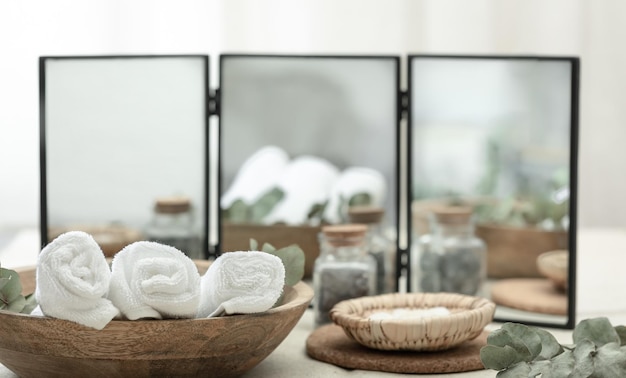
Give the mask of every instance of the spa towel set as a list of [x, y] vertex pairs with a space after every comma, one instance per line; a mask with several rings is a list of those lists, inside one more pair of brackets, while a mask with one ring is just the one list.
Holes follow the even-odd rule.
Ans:
[[272, 307], [279, 299], [283, 290], [285, 271], [281, 259], [265, 252], [231, 252], [223, 254], [214, 261], [204, 275], [200, 276], [193, 261], [182, 252], [173, 247], [155, 242], [140, 241], [127, 246], [115, 255], [110, 268], [100, 248], [91, 235], [80, 231], [71, 231], [60, 236], [43, 248], [38, 258], [36, 274], [37, 283], [35, 293], [39, 306], [31, 313], [72, 321], [93, 328], [102, 329], [114, 318], [133, 320], [148, 319], [212, 317], [226, 315], [264, 312]]

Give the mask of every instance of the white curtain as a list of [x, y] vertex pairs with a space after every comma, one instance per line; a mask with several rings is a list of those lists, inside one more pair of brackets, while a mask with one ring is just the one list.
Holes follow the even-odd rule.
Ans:
[[[626, 206], [622, 203], [626, 187], [626, 176], [623, 164], [626, 160], [626, 108], [623, 104], [626, 90], [626, 51], [622, 44], [626, 37], [626, 2], [619, 0], [324, 0], [176, 0], [83, 0], [1, 0], [0, 5], [0, 227], [35, 226], [38, 222], [39, 171], [38, 90], [37, 57], [45, 55], [146, 54], [190, 53], [211, 54], [214, 69], [218, 53], [355, 53], [405, 55], [411, 53], [478, 54], [524, 54], [580, 56], [582, 61], [580, 112], [579, 206], [580, 225], [588, 227], [623, 227], [626, 223]], [[213, 88], [217, 78], [215, 68], [212, 73]]]

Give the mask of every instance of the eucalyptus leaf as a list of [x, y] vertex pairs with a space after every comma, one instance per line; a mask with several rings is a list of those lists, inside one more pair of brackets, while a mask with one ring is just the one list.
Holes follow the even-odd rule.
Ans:
[[618, 335], [620, 339], [620, 344], [621, 346], [626, 345], [626, 326], [621, 325], [615, 327], [616, 332]]
[[543, 359], [548, 360], [559, 354], [563, 352], [563, 348], [558, 342], [554, 336], [548, 332], [540, 328], [536, 328], [535, 331], [541, 340], [541, 344], [542, 348], [540, 353], [536, 359]]
[[2, 290], [2, 289], [10, 280], [10, 279], [6, 277], [2, 277], [1, 279], [0, 277], [0, 290]]
[[530, 375], [531, 369], [529, 364], [525, 362], [520, 362], [510, 368], [498, 372], [496, 376], [498, 378], [510, 378], [533, 377]]
[[586, 378], [592, 375], [594, 371], [594, 357], [596, 353], [596, 346], [593, 341], [588, 339], [584, 339], [579, 343], [577, 345], [573, 352], [572, 352], [575, 360], [575, 364], [573, 370], [571, 374], [572, 377], [582, 377]]
[[[535, 328], [516, 323], [505, 323], [501, 328], [505, 330], [516, 340], [520, 341], [525, 346], [525, 350], [528, 350], [529, 356], [524, 359], [526, 361], [534, 360], [542, 352], [542, 344], [540, 336], [537, 333]], [[522, 348], [515, 348], [521, 351], [520, 353], [524, 351]]]
[[29, 314], [36, 308], [38, 304], [34, 293], [31, 293], [25, 297], [25, 303], [24, 307], [21, 311], [22, 313]]
[[620, 344], [620, 337], [615, 329], [606, 317], [601, 317], [597, 318], [587, 319], [581, 321], [575, 328], [573, 334], [573, 342], [578, 345], [582, 340], [587, 339], [593, 342], [598, 346], [613, 342]]
[[551, 362], [547, 369], [542, 372], [542, 378], [559, 378], [570, 377], [575, 365], [575, 360], [572, 352], [566, 349], [564, 352], [556, 356]]
[[266, 243], [263, 244], [261, 251], [268, 253], [274, 254], [274, 253], [276, 250], [276, 248], [272, 245], [271, 244], [266, 242]]
[[[297, 245], [292, 245], [279, 249], [277, 249], [272, 245], [268, 243], [264, 243], [261, 251], [271, 254], [280, 258], [285, 270], [285, 285], [289, 286], [293, 286], [299, 282], [304, 277], [305, 255], [302, 249]], [[258, 242], [254, 239], [250, 239], [250, 250], [257, 250], [258, 246]]]
[[13, 299], [5, 309], [8, 311], [21, 313], [24, 308], [26, 304], [26, 301], [24, 296], [20, 295], [19, 296]]
[[21, 295], [22, 287], [18, 273], [12, 270], [0, 268], [0, 278], [4, 278], [7, 279], [0, 292], [0, 296], [1, 295], [4, 302], [10, 303], [16, 299]]
[[307, 214], [307, 219], [310, 220], [317, 219], [322, 220], [324, 212], [327, 206], [328, 202], [329, 201], [326, 201], [322, 203], [317, 203], [311, 206], [311, 208]]
[[486, 368], [494, 370], [504, 370], [519, 362], [518, 353], [513, 347], [507, 345], [502, 347], [493, 345], [486, 345], [480, 349], [480, 357], [483, 364]]
[[[480, 356], [485, 367], [500, 371], [496, 377], [503, 378], [519, 377], [563, 378], [609, 378], [626, 377], [626, 346], [622, 345], [623, 336], [626, 332], [626, 326], [613, 327], [607, 318], [594, 318], [581, 321], [573, 331], [574, 344], [568, 346], [560, 344], [548, 331], [515, 323], [506, 323], [499, 329], [491, 333], [487, 340], [488, 345], [481, 349]], [[532, 361], [521, 360], [525, 355], [525, 347], [534, 357]]]
[[275, 207], [284, 197], [285, 192], [276, 187], [261, 195], [253, 204], [249, 205], [248, 214], [248, 221], [252, 223], [258, 223], [262, 221]]
[[536, 361], [533, 361], [530, 365], [531, 369], [527, 375], [527, 377], [535, 377], [543, 373], [548, 370], [549, 367], [552, 362], [548, 360], [540, 360]]
[[285, 267], [285, 285], [292, 286], [296, 284], [303, 278], [304, 274], [305, 254], [296, 244], [273, 251], [275, 252], [272, 253], [281, 259]]
[[532, 360], [532, 356], [531, 352], [528, 348], [520, 338], [513, 334], [503, 327], [490, 333], [487, 339], [487, 343], [491, 345], [502, 347], [508, 346], [512, 348], [516, 351], [516, 359], [514, 363], [522, 361], [528, 361]]
[[369, 193], [363, 192], [352, 195], [348, 201], [348, 206], [352, 207], [353, 206], [361, 206], [370, 205], [372, 200], [371, 201], [371, 196]]
[[258, 249], [258, 242], [254, 239], [250, 239], [250, 251], [257, 251]]
[[248, 222], [249, 216], [249, 207], [243, 200], [239, 199], [233, 202], [230, 207], [223, 211], [222, 215], [224, 219], [232, 223], [239, 223], [239, 224]]
[[595, 368], [594, 377], [626, 377], [626, 347], [620, 346], [620, 343], [607, 343], [597, 349], [597, 353], [595, 356]]

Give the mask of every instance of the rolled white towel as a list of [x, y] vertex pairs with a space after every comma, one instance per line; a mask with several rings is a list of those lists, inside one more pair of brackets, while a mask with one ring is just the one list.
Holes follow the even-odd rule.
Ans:
[[194, 263], [190, 258], [176, 248], [155, 242], [140, 241], [128, 245], [114, 256], [112, 263], [112, 274], [109, 293], [109, 298], [127, 319], [134, 320], [148, 318], [158, 319], [169, 318], [194, 318], [198, 309], [200, 289], [200, 276]]
[[35, 293], [39, 306], [38, 311], [47, 316], [68, 320], [93, 328], [102, 329], [115, 317], [119, 314], [118, 309], [106, 298], [111, 277], [111, 272], [101, 248], [89, 234], [79, 231], [71, 231], [61, 235], [44, 247], [38, 257], [36, 272], [36, 288]]
[[338, 168], [328, 161], [319, 157], [303, 155], [293, 160], [284, 171], [277, 185], [285, 194], [283, 200], [264, 218], [263, 223], [272, 224], [280, 222], [292, 225], [297, 225], [305, 223], [308, 215], [314, 205], [323, 203], [328, 200], [331, 189], [340, 175]]
[[331, 192], [329, 201], [324, 211], [324, 219], [330, 223], [339, 223], [346, 220], [342, 219], [341, 198], [348, 200], [353, 196], [357, 194], [364, 193], [369, 194], [371, 201], [369, 205], [376, 206], [383, 206], [387, 190], [387, 186], [384, 175], [376, 170], [366, 167], [349, 167], [343, 171], [334, 184]]
[[288, 154], [280, 148], [275, 146], [267, 146], [258, 150], [246, 160], [239, 169], [229, 189], [222, 195], [221, 202], [222, 208], [228, 208], [236, 200], [240, 199], [249, 204], [253, 203], [262, 195], [276, 186], [278, 179], [289, 162]]
[[201, 278], [201, 298], [197, 316], [201, 318], [219, 316], [223, 314], [243, 314], [264, 312], [271, 308], [281, 296], [283, 290], [285, 277], [285, 270], [281, 259], [268, 253], [257, 251], [236, 251], [222, 254], [212, 263], [206, 273]]

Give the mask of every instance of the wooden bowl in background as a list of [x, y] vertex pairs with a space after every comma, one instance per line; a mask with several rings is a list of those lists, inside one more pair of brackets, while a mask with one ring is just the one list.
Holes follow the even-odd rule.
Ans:
[[556, 288], [565, 291], [568, 287], [569, 250], [554, 250], [556, 251], [551, 251], [541, 254], [537, 259], [537, 267], [541, 274], [550, 279]]

